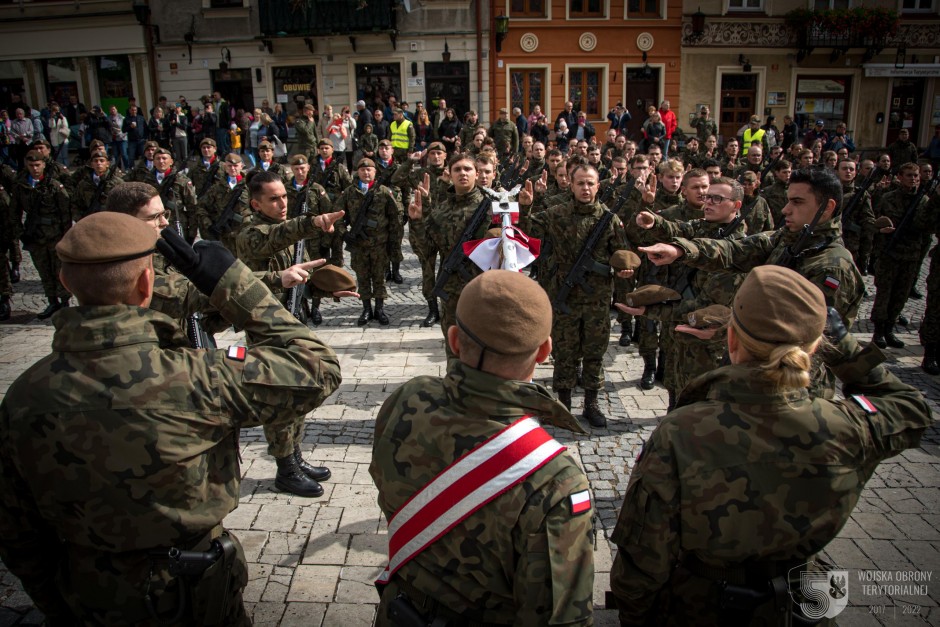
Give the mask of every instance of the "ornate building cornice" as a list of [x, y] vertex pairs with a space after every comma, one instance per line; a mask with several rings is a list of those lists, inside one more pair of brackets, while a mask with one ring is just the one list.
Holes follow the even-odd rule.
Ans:
[[[683, 45], [689, 47], [710, 47], [729, 48], [750, 47], [773, 48], [800, 48], [806, 45], [804, 33], [797, 32], [785, 25], [783, 19], [770, 20], [766, 18], [732, 21], [724, 19], [709, 18], [705, 25], [705, 31], [698, 37], [693, 34], [691, 20], [684, 17], [682, 26], [683, 32]], [[932, 21], [925, 23], [902, 23], [896, 34], [884, 42], [887, 47], [926, 48], [940, 48], [940, 24]], [[852, 47], [861, 47], [861, 42], [856, 46], [853, 42], [849, 42]]]

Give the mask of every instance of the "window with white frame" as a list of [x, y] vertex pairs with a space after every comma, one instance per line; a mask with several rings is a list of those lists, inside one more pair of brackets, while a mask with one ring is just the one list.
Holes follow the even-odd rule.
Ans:
[[924, 13], [934, 11], [936, 6], [936, 0], [901, 0], [900, 11], [904, 13]]
[[851, 8], [852, 4], [852, 0], [810, 0], [810, 9], [817, 11], [845, 9]]
[[763, 11], [763, 0], [728, 0], [728, 11]]

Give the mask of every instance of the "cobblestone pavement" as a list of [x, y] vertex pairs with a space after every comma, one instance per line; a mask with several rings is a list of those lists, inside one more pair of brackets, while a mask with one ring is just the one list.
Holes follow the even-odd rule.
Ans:
[[[427, 307], [420, 290], [420, 269], [409, 249], [402, 270], [406, 282], [391, 286], [392, 296], [386, 304], [392, 325], [383, 329], [373, 322], [364, 330], [355, 325], [360, 310], [357, 302], [323, 303], [324, 323], [317, 332], [341, 357], [343, 385], [307, 422], [303, 449], [310, 462], [329, 465], [333, 473], [322, 499], [306, 499], [279, 492], [274, 487], [275, 464], [267, 454], [261, 428], [242, 431], [243, 478], [240, 505], [224, 522], [242, 539], [250, 564], [250, 582], [244, 595], [256, 625], [353, 626], [372, 624], [378, 598], [371, 583], [385, 564], [386, 523], [376, 504], [377, 494], [368, 473], [374, 417], [385, 398], [400, 383], [420, 374], [443, 374], [445, 366], [440, 329], [420, 328]], [[881, 465], [867, 487], [853, 516], [823, 557], [849, 571], [849, 606], [837, 619], [841, 626], [940, 624], [940, 573], [940, 430], [936, 426], [925, 435], [923, 445]], [[614, 526], [635, 457], [668, 404], [663, 388], [643, 392], [638, 386], [642, 365], [634, 347], [618, 347], [619, 328], [614, 327], [605, 361], [607, 383], [602, 398], [610, 426], [587, 437], [559, 431], [554, 435], [579, 457], [591, 481], [603, 527], [595, 557], [595, 624], [603, 626], [617, 624], [615, 612], [602, 609], [612, 561], [612, 545], [606, 540]], [[13, 301], [14, 321], [0, 326], [0, 394], [30, 364], [48, 352], [53, 326], [34, 317], [45, 305], [35, 271], [27, 261]], [[940, 378], [927, 376], [918, 368], [922, 353], [917, 334], [925, 302], [911, 300], [905, 310], [912, 323], [899, 334], [909, 347], [890, 351], [890, 367], [900, 378], [924, 391], [936, 411], [940, 397]], [[15, 577], [0, 565], [0, 626], [39, 624], [42, 619]], [[909, 572], [930, 571], [931, 579], [911, 594], [879, 595], [862, 588], [862, 571], [886, 571], [894, 583]], [[871, 338], [871, 325], [867, 319], [873, 300], [866, 298], [855, 331], [864, 342]], [[535, 378], [550, 383], [551, 366], [540, 366]], [[242, 339], [230, 331], [218, 337], [222, 346]], [[583, 396], [575, 392], [575, 414], [579, 414]], [[866, 277], [867, 288], [874, 294], [872, 277]], [[926, 269], [918, 285], [923, 292]]]

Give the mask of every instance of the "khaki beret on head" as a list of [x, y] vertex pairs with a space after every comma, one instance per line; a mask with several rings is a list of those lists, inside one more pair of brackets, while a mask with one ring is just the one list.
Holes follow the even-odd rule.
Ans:
[[877, 229], [888, 228], [894, 226], [891, 220], [888, 216], [880, 216], [874, 221], [873, 226]]
[[330, 293], [334, 293], [340, 291], [353, 291], [357, 288], [355, 278], [343, 269], [333, 265], [325, 265], [313, 270], [309, 277], [309, 281], [317, 288]]
[[292, 157], [289, 162], [291, 166], [303, 165], [308, 163], [307, 157], [301, 154], [297, 154]]
[[[102, 140], [94, 139], [89, 143], [89, 151], [93, 151], [98, 148], [105, 149], [105, 144]], [[154, 145], [158, 145], [155, 143], [154, 141]]]
[[357, 164], [357, 169], [364, 167], [369, 167], [376, 168], [375, 164], [373, 160], [368, 158], [361, 158]]
[[327, 139], [322, 139], [318, 142], [317, 146], [319, 147], [326, 146], [333, 147], [333, 145], [331, 141]]
[[145, 144], [145, 150], [151, 148], [159, 148], [159, 144], [155, 141], [147, 141]]
[[672, 289], [657, 285], [647, 285], [638, 288], [626, 296], [625, 300], [625, 304], [631, 307], [637, 307], [677, 301], [681, 300], [681, 295]]
[[214, 147], [217, 147], [216, 141], [214, 139], [210, 138], [205, 138], [200, 141], [200, 146], [206, 145], [210, 145]]
[[147, 222], [126, 214], [108, 211], [102, 211], [85, 217], [69, 230], [56, 246], [56, 251], [60, 259], [65, 263], [94, 264], [133, 260], [152, 254], [158, 237], [156, 232]]
[[25, 160], [29, 162], [42, 162], [46, 159], [41, 152], [37, 150], [29, 150], [25, 156]]
[[726, 325], [731, 318], [731, 309], [725, 305], [714, 304], [688, 313], [687, 316], [688, 325], [692, 327], [701, 329]]
[[779, 266], [767, 265], [754, 268], [743, 281], [735, 296], [732, 311], [732, 322], [736, 330], [758, 341], [774, 344], [792, 344], [801, 346], [815, 341], [823, 332], [827, 316], [827, 306], [822, 292], [818, 287], [796, 272]]
[[445, 146], [440, 142], [432, 142], [427, 149], [427, 151], [435, 151], [446, 152]]
[[168, 156], [172, 158], [172, 154], [168, 149], [164, 148], [158, 148], [158, 149], [154, 151], [154, 156], [159, 155], [164, 155]]
[[391, 141], [387, 139], [383, 139], [379, 141], [378, 146], [380, 147], [385, 146], [392, 147]]
[[551, 335], [552, 310], [548, 295], [536, 282], [521, 273], [505, 270], [490, 270], [478, 276], [465, 286], [460, 295], [456, 312], [457, 326], [482, 348], [502, 355], [518, 355], [532, 353]]
[[265, 148], [273, 150], [274, 146], [271, 142], [267, 140], [264, 140], [259, 143], [258, 148], [259, 150], [263, 148]]
[[107, 160], [110, 160], [106, 151], [101, 149], [99, 149], [91, 153], [88, 160], [92, 160], [98, 158], [103, 158]]
[[621, 250], [616, 252], [610, 257], [609, 264], [611, 267], [618, 271], [627, 270], [635, 270], [641, 266], [641, 260], [634, 252], [627, 250]]

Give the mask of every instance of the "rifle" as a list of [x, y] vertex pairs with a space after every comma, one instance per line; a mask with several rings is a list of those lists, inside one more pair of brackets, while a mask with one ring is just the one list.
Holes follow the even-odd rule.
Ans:
[[[198, 312], [194, 312], [186, 317], [186, 334], [189, 340], [191, 347], [197, 349], [207, 349], [215, 346], [214, 340], [209, 335], [202, 326], [201, 321], [202, 315]], [[185, 239], [181, 222], [177, 216], [174, 222], [174, 226], [177, 233], [180, 237]]]
[[522, 167], [525, 161], [524, 158], [517, 157], [515, 162], [508, 160], [507, 167], [505, 167], [502, 174], [499, 179], [501, 184], [504, 189], [510, 189], [515, 186], [522, 171]]
[[827, 203], [823, 203], [816, 212], [810, 224], [805, 224], [802, 229], [798, 238], [792, 245], [786, 247], [784, 253], [776, 263], [776, 265], [794, 270], [798, 260], [803, 257], [807, 251], [814, 230], [825, 211]]
[[379, 189], [380, 185], [377, 181], [362, 200], [355, 219], [352, 224], [351, 228], [343, 235], [343, 239], [346, 245], [347, 250], [352, 251], [357, 245], [360, 240], [366, 239], [366, 235], [365, 231], [366, 227], [373, 228], [377, 226], [377, 221], [368, 219], [369, 212], [374, 201], [376, 191]]
[[762, 169], [758, 183], [758, 189], [762, 186], [765, 178], [769, 172], [771, 172], [776, 165], [782, 158], [782, 156], [771, 161]]
[[171, 199], [170, 195], [172, 191], [172, 187], [179, 171], [173, 171], [172, 173], [164, 177], [164, 179], [158, 188], [159, 194], [166, 210], [173, 212], [174, 216], [177, 212], [177, 205], [176, 201]]
[[[571, 310], [566, 302], [571, 291], [576, 285], [580, 285], [588, 294], [594, 291], [587, 285], [586, 275], [589, 271], [605, 276], [609, 276], [611, 266], [594, 261], [592, 253], [597, 243], [610, 224], [614, 216], [614, 212], [605, 210], [603, 215], [589, 235], [582, 248], [576, 261], [564, 279], [552, 303], [554, 309], [564, 314], [570, 314]], [[626, 198], [621, 194], [618, 204], [618, 208], [625, 202]]]
[[108, 172], [105, 176], [101, 177], [96, 187], [92, 201], [88, 213], [89, 215], [102, 210], [101, 196], [107, 184], [113, 177], [117, 168], [117, 164], [113, 164], [109, 168]]
[[[306, 323], [306, 313], [303, 306], [306, 284], [300, 284], [288, 289], [286, 301], [288, 309], [295, 318], [301, 322]], [[294, 265], [303, 263], [305, 250], [305, 240], [301, 239], [295, 243], [294, 260]], [[299, 200], [301, 205], [299, 216], [305, 215], [308, 211], [308, 187], [305, 186], [299, 196]]]
[[224, 235], [230, 232], [235, 226], [243, 221], [243, 217], [235, 211], [235, 207], [240, 199], [242, 192], [245, 187], [245, 182], [237, 184], [232, 191], [229, 199], [225, 207], [216, 221], [208, 228], [208, 233], [218, 240]]
[[207, 172], [206, 178], [201, 188], [198, 193], [198, 197], [204, 196], [212, 185], [216, 178], [218, 173], [221, 162], [221, 159], [217, 158], [214, 164], [209, 169]]
[[921, 200], [933, 193], [940, 181], [940, 170], [934, 172], [932, 179], [921, 184], [916, 194], [909, 204], [901, 221], [896, 228], [884, 249], [883, 253], [889, 253], [900, 239], [900, 234], [908, 228], [920, 204]]
[[845, 231], [854, 232], [860, 231], [860, 227], [851, 222], [851, 218], [861, 203], [863, 197], [872, 184], [888, 173], [888, 171], [879, 167], [875, 167], [856, 189], [852, 198], [843, 210], [841, 218], [842, 226]]
[[456, 272], [463, 278], [467, 280], [471, 278], [463, 263], [466, 257], [463, 251], [463, 244], [475, 237], [479, 229], [488, 218], [488, 211], [491, 201], [490, 197], [484, 193], [484, 197], [466, 224], [461, 235], [445, 259], [443, 259], [436, 283], [431, 294], [446, 302], [449, 297], [443, 288], [450, 279], [452, 275]]

